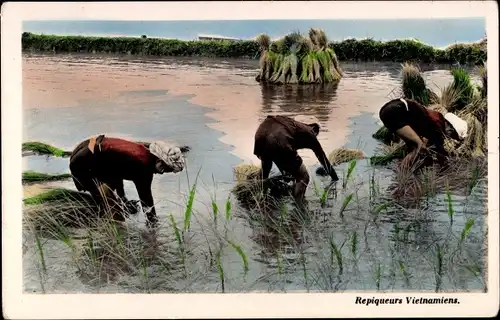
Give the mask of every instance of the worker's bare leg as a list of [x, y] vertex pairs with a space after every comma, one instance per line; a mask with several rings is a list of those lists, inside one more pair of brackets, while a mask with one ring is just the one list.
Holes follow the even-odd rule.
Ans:
[[299, 209], [304, 210], [306, 206], [305, 195], [310, 179], [309, 175], [306, 168], [304, 164], [302, 164], [299, 169], [295, 175], [295, 183], [294, 187], [293, 196], [297, 205]]

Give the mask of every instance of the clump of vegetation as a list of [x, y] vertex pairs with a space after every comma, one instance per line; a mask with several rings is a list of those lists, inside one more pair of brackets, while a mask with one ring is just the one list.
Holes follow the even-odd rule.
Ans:
[[[262, 50], [258, 42], [253, 40], [235, 41], [187, 41], [167, 39], [132, 37], [99, 37], [42, 35], [25, 32], [22, 35], [22, 51], [68, 53], [74, 52], [89, 53], [124, 54], [163, 56], [192, 56], [257, 59]], [[339, 61], [380, 61], [438, 63], [453, 63], [481, 65], [487, 60], [487, 47], [483, 44], [459, 44], [443, 49], [438, 49], [414, 40], [396, 40], [383, 42], [370, 39], [357, 40], [352, 38], [341, 41], [327, 43], [325, 47], [333, 49]], [[271, 46], [273, 51], [279, 47], [279, 43]], [[306, 47], [312, 45], [309, 43], [303, 43]], [[288, 37], [292, 40], [295, 36]], [[297, 77], [302, 74], [297, 73]]]
[[71, 174], [61, 174], [53, 175], [31, 171], [25, 171], [27, 172], [23, 172], [22, 182], [25, 183], [30, 183], [41, 182], [52, 181], [63, 180], [71, 178]]
[[260, 71], [256, 78], [257, 81], [262, 83], [283, 84], [298, 84], [327, 83], [338, 82], [342, 76], [342, 71], [334, 49], [328, 47], [328, 43], [326, 35], [323, 30], [311, 28], [307, 37], [297, 32], [292, 33], [277, 41], [272, 43], [268, 35], [264, 34], [258, 36], [256, 40], [259, 44], [260, 50]]
[[50, 155], [58, 157], [66, 157], [71, 155], [71, 152], [60, 149], [45, 143], [39, 142], [24, 142], [22, 145], [22, 150], [23, 152], [28, 151], [30, 151], [36, 154], [41, 155]]

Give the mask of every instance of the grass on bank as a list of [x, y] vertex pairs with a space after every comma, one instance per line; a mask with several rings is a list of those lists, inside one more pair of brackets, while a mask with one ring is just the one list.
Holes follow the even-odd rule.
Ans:
[[[49, 35], [43, 35], [24, 32], [22, 36], [22, 50], [26, 52], [89, 53], [124, 54], [163, 56], [197, 56], [210, 57], [259, 59], [261, 50], [259, 43], [254, 40], [232, 41], [185, 41], [168, 39], [129, 37], [124, 38], [114, 37], [61, 36]], [[483, 43], [473, 44], [459, 44], [443, 49], [438, 49], [415, 40], [396, 40], [383, 42], [371, 39], [356, 40], [351, 38], [343, 41], [326, 43], [326, 47], [333, 50], [340, 61], [387, 61], [404, 62], [408, 61], [428, 63], [455, 63], [480, 65], [487, 60], [487, 52], [486, 47]]]

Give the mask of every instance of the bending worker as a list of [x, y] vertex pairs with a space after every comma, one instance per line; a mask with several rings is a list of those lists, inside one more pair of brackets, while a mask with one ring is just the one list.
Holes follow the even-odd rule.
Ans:
[[169, 172], [177, 173], [183, 170], [185, 164], [182, 152], [179, 148], [169, 146], [162, 142], [154, 142], [149, 145], [149, 149], [142, 144], [116, 138], [101, 135], [82, 141], [74, 150], [70, 158], [70, 169], [76, 188], [80, 191], [87, 191], [95, 197], [99, 197], [99, 189], [102, 184], [106, 184], [111, 190], [115, 191], [120, 198], [126, 202], [123, 180], [132, 181], [135, 185], [149, 224], [155, 224], [157, 220], [152, 194], [151, 187], [154, 174], [161, 174]]
[[446, 138], [462, 141], [467, 135], [467, 122], [458, 117], [452, 113], [447, 113], [443, 116], [440, 112], [428, 109], [413, 99], [394, 99], [388, 102], [380, 109], [379, 116], [385, 127], [392, 133], [404, 140], [410, 151], [420, 152], [422, 150], [428, 150], [427, 145], [433, 147], [436, 153], [440, 165], [445, 166], [448, 154], [444, 147], [444, 142]]
[[301, 157], [297, 153], [297, 149], [311, 149], [315, 154], [321, 164], [334, 181], [338, 181], [338, 176], [328, 160], [317, 138], [320, 128], [319, 124], [315, 123], [310, 124], [306, 124], [285, 116], [269, 116], [261, 123], [256, 132], [255, 136], [254, 153], [261, 161], [261, 174], [264, 180], [268, 178], [274, 161], [282, 174], [289, 174], [294, 177], [295, 181], [293, 195], [298, 205], [303, 209], [303, 201], [310, 177]]

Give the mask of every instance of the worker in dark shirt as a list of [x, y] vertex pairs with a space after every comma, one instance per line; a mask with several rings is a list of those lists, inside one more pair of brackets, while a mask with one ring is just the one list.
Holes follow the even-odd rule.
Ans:
[[99, 197], [99, 189], [102, 184], [106, 184], [111, 190], [115, 191], [122, 200], [126, 201], [123, 180], [128, 180], [134, 183], [148, 220], [148, 225], [154, 225], [157, 221], [152, 194], [151, 187], [154, 174], [161, 174], [169, 172], [177, 173], [184, 169], [184, 159], [180, 149], [176, 147], [169, 146], [160, 141], [151, 143], [148, 148], [142, 144], [121, 139], [102, 135], [82, 141], [71, 154], [69, 167], [76, 187], [79, 191], [87, 191], [95, 197]]
[[385, 104], [380, 110], [379, 116], [385, 127], [393, 134], [403, 139], [409, 148], [410, 152], [415, 151], [415, 153], [433, 148], [441, 165], [445, 165], [448, 154], [444, 147], [444, 142], [446, 138], [453, 139], [459, 141], [463, 140], [467, 135], [467, 123], [452, 113], [446, 113], [443, 117], [442, 113], [427, 108], [416, 101], [409, 99], [393, 99]]
[[261, 123], [256, 132], [255, 136], [254, 153], [261, 161], [261, 174], [264, 179], [268, 178], [274, 161], [283, 175], [288, 174], [294, 177], [295, 183], [293, 195], [299, 207], [303, 205], [304, 196], [310, 179], [306, 168], [303, 163], [302, 158], [298, 155], [297, 150], [302, 149], [311, 149], [315, 154], [321, 164], [334, 181], [338, 181], [338, 176], [328, 160], [317, 138], [320, 128], [318, 123], [307, 124], [297, 121], [289, 117], [279, 116], [269, 116]]

